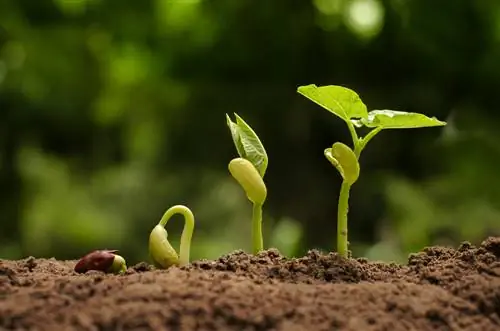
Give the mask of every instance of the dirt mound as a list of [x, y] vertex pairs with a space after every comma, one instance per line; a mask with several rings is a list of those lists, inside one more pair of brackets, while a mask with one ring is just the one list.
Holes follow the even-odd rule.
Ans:
[[410, 257], [407, 265], [375, 263], [362, 259], [344, 260], [333, 253], [325, 254], [313, 250], [299, 259], [287, 259], [272, 249], [255, 256], [238, 251], [213, 261], [195, 261], [189, 267], [155, 270], [145, 262], [130, 268], [125, 275], [105, 275], [96, 271], [81, 275], [72, 271], [76, 261], [62, 261], [30, 258], [17, 261], [0, 260], [0, 330], [285, 330], [289, 331], [304, 330], [500, 330], [500, 238], [488, 238], [478, 248], [464, 242], [458, 249], [432, 247]]

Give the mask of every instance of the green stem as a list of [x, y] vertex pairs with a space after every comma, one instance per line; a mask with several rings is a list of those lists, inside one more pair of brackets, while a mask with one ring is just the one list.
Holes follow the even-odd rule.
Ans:
[[359, 158], [360, 154], [365, 147], [371, 139], [383, 129], [382, 127], [376, 127], [376, 128], [370, 131], [365, 137], [360, 139], [358, 144], [356, 144], [355, 153], [358, 158]]
[[347, 120], [346, 122], [353, 141], [355, 151], [357, 149], [358, 149], [359, 138], [358, 137], [356, 130], [354, 126], [350, 120]]
[[252, 227], [252, 246], [253, 254], [257, 254], [263, 250], [263, 246], [262, 225], [262, 204], [255, 203], [253, 204]]
[[338, 205], [338, 213], [337, 226], [338, 224], [337, 233], [337, 250], [339, 255], [345, 258], [349, 257], [348, 256], [348, 205], [350, 186], [347, 182], [343, 181], [341, 187]]
[[190, 209], [185, 206], [181, 205], [175, 205], [168, 209], [160, 220], [159, 224], [164, 227], [173, 215], [178, 214], [183, 215], [185, 221], [184, 226], [182, 233], [180, 242], [179, 261], [179, 266], [187, 265], [189, 263], [190, 255], [190, 250], [192, 235], [193, 234], [195, 221], [194, 220], [194, 216]]

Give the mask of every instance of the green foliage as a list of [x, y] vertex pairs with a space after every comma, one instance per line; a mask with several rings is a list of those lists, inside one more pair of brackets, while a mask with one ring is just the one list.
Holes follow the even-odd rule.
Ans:
[[233, 122], [226, 113], [227, 124], [230, 130], [233, 141], [237, 151], [240, 157], [246, 159], [251, 162], [258, 171], [261, 177], [263, 178], [267, 169], [268, 163], [268, 157], [263, 145], [254, 130], [239, 116], [235, 113], [236, 122]]
[[438, 120], [434, 117], [430, 118], [422, 114], [408, 112], [389, 110], [373, 110], [368, 112], [366, 106], [357, 93], [350, 89], [345, 87], [332, 85], [319, 87], [313, 84], [298, 87], [297, 91], [304, 96], [342, 119], [347, 123], [350, 128], [353, 124], [357, 127], [365, 126], [369, 128], [388, 129], [419, 128], [437, 126], [443, 126], [447, 123]]
[[341, 86], [336, 86], [332, 85], [319, 87], [313, 84], [305, 86], [300, 86], [297, 91], [304, 96], [347, 122], [353, 118], [368, 118], [367, 108], [360, 98], [358, 94], [352, 90]]
[[[350, 131], [353, 141], [354, 151], [344, 144], [338, 142], [333, 144], [332, 148], [325, 149], [324, 155], [340, 173], [343, 179], [338, 203], [337, 230], [337, 249], [339, 254], [344, 257], [348, 257], [348, 221], [347, 216], [349, 207], [348, 203], [350, 187], [357, 181], [360, 172], [359, 159], [360, 154], [370, 140], [383, 129], [391, 129], [418, 128], [434, 126], [443, 126], [447, 123], [434, 118], [430, 118], [422, 114], [388, 110], [375, 110], [368, 112], [367, 108], [357, 93], [350, 89], [344, 87], [331, 85], [318, 87], [312, 84], [305, 86], [299, 86], [297, 92], [344, 120]], [[359, 138], [355, 128], [365, 126], [373, 129], [363, 138]]]
[[367, 118], [361, 118], [361, 123], [367, 127], [372, 128], [380, 127], [384, 129], [393, 129], [418, 128], [440, 126], [446, 125], [446, 123], [437, 119], [434, 117], [430, 118], [422, 114], [416, 113], [411, 113], [399, 111], [387, 110], [374, 110], [369, 112]]

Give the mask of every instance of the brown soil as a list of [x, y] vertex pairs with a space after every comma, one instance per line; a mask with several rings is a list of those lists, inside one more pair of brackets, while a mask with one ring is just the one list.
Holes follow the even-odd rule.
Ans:
[[457, 249], [432, 247], [410, 257], [407, 265], [373, 263], [362, 259], [343, 260], [333, 253], [325, 255], [313, 250], [300, 259], [286, 259], [273, 249], [256, 256], [235, 252], [214, 261], [195, 261], [190, 267], [156, 270], [144, 263], [131, 267], [124, 276], [107, 275], [92, 271], [82, 275], [72, 271], [76, 261], [62, 261], [30, 258], [18, 261], [0, 260], [0, 330], [262, 330], [482, 330], [500, 330], [500, 238], [489, 238], [477, 248], [465, 242]]

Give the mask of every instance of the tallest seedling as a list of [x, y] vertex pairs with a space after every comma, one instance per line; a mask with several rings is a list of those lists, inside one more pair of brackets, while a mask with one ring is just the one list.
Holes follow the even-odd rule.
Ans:
[[[348, 257], [348, 204], [350, 188], [357, 181], [360, 172], [359, 159], [361, 153], [371, 139], [383, 129], [399, 129], [444, 126], [447, 122], [440, 121], [434, 117], [430, 118], [422, 114], [388, 110], [373, 110], [369, 112], [357, 93], [345, 87], [332, 85], [326, 86], [307, 85], [299, 87], [297, 91], [304, 96], [342, 119], [347, 125], [353, 141], [353, 149], [342, 143], [338, 142], [334, 143], [332, 147], [324, 150], [324, 155], [340, 173], [343, 179], [338, 204], [337, 227], [337, 252], [344, 257]], [[355, 129], [364, 127], [371, 129], [365, 137], [359, 137]]]

